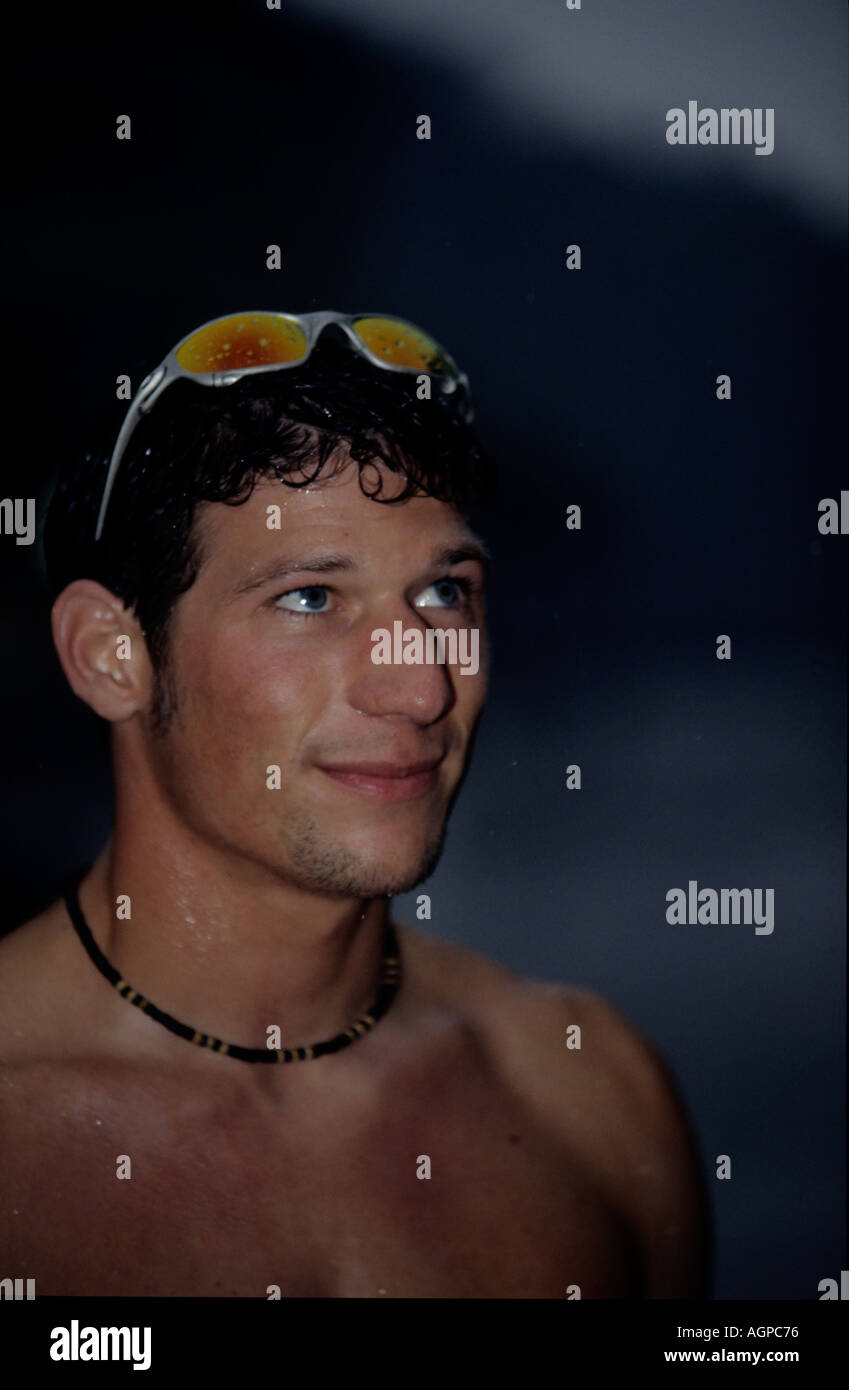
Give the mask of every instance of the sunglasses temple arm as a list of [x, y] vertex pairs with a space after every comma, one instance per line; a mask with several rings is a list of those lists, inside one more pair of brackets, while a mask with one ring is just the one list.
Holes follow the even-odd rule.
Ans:
[[95, 532], [95, 543], [100, 539], [109, 500], [123, 455], [130, 438], [141, 417], [151, 409], [155, 401], [172, 378], [166, 373], [156, 381], [155, 389], [150, 390], [153, 383], [149, 378], [143, 383], [128, 409], [111, 455]]

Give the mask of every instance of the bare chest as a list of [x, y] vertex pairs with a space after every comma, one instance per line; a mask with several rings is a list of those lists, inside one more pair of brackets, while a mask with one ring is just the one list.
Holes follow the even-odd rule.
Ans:
[[101, 1104], [97, 1093], [54, 1095], [37, 1107], [4, 1117], [7, 1161], [0, 1182], [0, 1277], [34, 1277], [42, 1294], [227, 1297], [506, 1297], [638, 1297], [638, 1261], [629, 1232], [596, 1191], [584, 1165], [537, 1126], [519, 1103], [473, 1068], [463, 1075], [383, 1090], [377, 1102], [277, 1110], [248, 1103], [204, 1104], [171, 1086], [130, 1092], [118, 1103]]

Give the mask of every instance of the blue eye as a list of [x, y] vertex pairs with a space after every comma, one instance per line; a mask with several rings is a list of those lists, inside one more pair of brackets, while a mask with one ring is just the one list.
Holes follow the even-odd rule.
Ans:
[[[470, 586], [467, 580], [461, 579], [444, 578], [426, 587], [416, 599], [414, 603], [415, 608], [435, 607], [449, 607], [464, 603], [468, 598]], [[437, 597], [427, 597], [433, 594]]]
[[275, 600], [275, 606], [293, 612], [308, 614], [326, 611], [324, 605], [328, 598], [328, 589], [324, 586], [305, 586], [281, 595]]

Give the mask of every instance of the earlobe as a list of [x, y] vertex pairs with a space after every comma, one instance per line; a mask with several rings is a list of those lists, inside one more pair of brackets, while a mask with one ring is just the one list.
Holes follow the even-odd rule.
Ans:
[[117, 597], [103, 586], [91, 580], [75, 580], [55, 600], [51, 616], [53, 638], [62, 668], [74, 692], [100, 716], [111, 722], [120, 722], [145, 709], [152, 690], [152, 671], [145, 641], [138, 622]]

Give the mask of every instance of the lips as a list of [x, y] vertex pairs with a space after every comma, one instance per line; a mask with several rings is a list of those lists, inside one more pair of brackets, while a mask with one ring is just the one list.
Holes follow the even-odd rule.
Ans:
[[367, 761], [335, 765], [322, 765], [323, 771], [346, 773], [391, 779], [402, 778], [431, 770], [437, 767], [442, 758], [433, 758], [408, 764], [385, 761]]
[[439, 757], [410, 763], [396, 763], [388, 761], [366, 761], [337, 765], [320, 765], [319, 770], [337, 783], [353, 791], [388, 800], [405, 800], [412, 799], [432, 789], [436, 784], [438, 777], [437, 769], [443, 758]]

